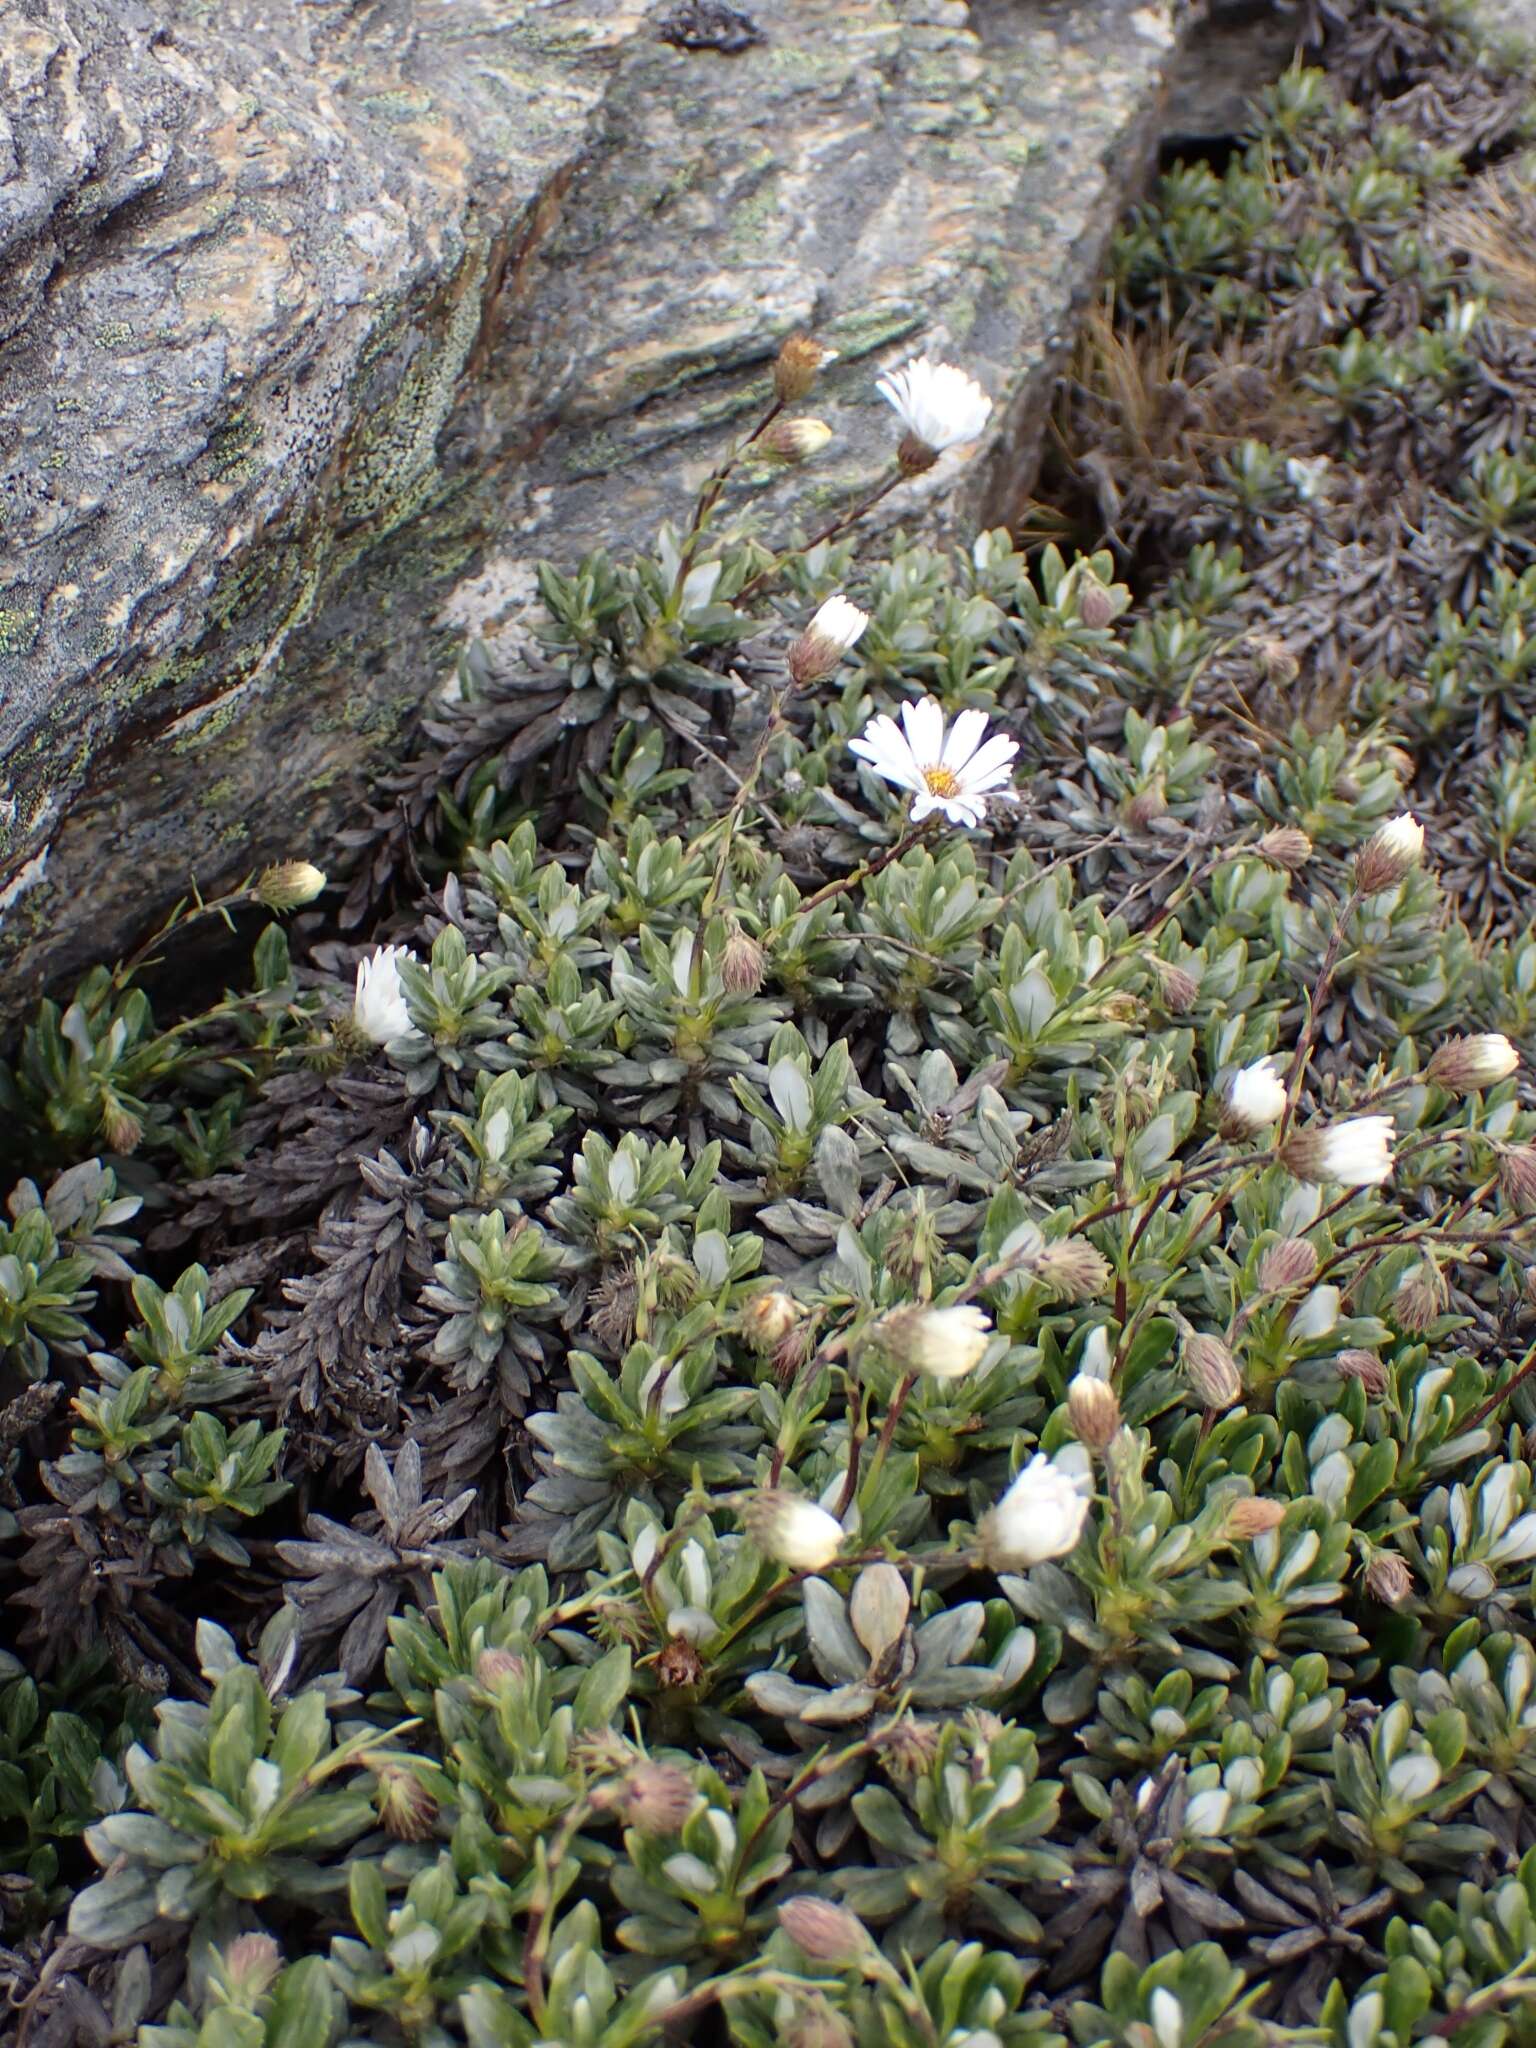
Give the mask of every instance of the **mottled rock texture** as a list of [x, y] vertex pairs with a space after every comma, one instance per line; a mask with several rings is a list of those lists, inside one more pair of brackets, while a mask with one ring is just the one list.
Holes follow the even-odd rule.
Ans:
[[842, 352], [817, 406], [839, 438], [795, 496], [803, 517], [871, 482], [889, 457], [889, 418], [871, 391], [878, 369], [923, 345], [958, 354], [1000, 400], [992, 438], [891, 500], [891, 513], [939, 530], [1008, 516], [1028, 484], [1048, 387], [1120, 206], [1143, 172], [1189, 10], [1155, 0], [754, 0], [763, 39], [734, 57], [673, 47], [658, 32], [672, 5], [612, 0], [8, 0], [0, 19], [0, 1008], [13, 1012], [42, 983], [122, 944], [194, 876], [205, 887], [280, 852], [326, 857], [327, 840], [424, 697], [444, 679], [456, 637], [492, 624], [526, 592], [532, 560], [645, 539], [684, 499], [762, 392], [779, 341], [808, 325]]

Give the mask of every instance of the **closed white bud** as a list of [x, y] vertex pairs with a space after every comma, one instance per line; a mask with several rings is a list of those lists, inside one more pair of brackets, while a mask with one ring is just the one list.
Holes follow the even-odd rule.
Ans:
[[399, 972], [400, 962], [415, 959], [410, 950], [402, 946], [385, 946], [366, 957], [358, 964], [352, 1018], [356, 1028], [373, 1043], [383, 1045], [410, 1032], [413, 1027]]
[[764, 453], [786, 464], [797, 464], [819, 453], [833, 438], [832, 428], [819, 419], [803, 417], [798, 419], [776, 421], [760, 438], [756, 445]]
[[757, 1547], [793, 1571], [814, 1573], [823, 1570], [837, 1555], [843, 1543], [843, 1528], [833, 1516], [812, 1501], [780, 1489], [766, 1489], [747, 1503], [743, 1517], [748, 1535]]
[[946, 1380], [963, 1378], [979, 1364], [993, 1336], [991, 1322], [983, 1311], [967, 1303], [941, 1307], [916, 1306], [894, 1310], [881, 1319], [875, 1330], [882, 1347], [903, 1367]]
[[1512, 1075], [1519, 1065], [1519, 1055], [1507, 1037], [1498, 1033], [1486, 1033], [1450, 1040], [1436, 1048], [1426, 1067], [1426, 1078], [1455, 1094], [1473, 1093], [1492, 1086]]
[[258, 878], [254, 892], [258, 900], [269, 909], [279, 912], [300, 908], [317, 898], [326, 886], [327, 876], [317, 867], [306, 861], [291, 861], [273, 865], [264, 870]]
[[806, 629], [791, 646], [787, 659], [788, 670], [797, 688], [805, 688], [830, 676], [844, 655], [859, 639], [869, 624], [869, 615], [854, 605], [845, 596], [837, 595], [823, 603]]
[[1404, 813], [1380, 826], [1356, 855], [1355, 884], [1363, 895], [1375, 895], [1395, 886], [1421, 861], [1424, 848], [1424, 829], [1411, 814]]
[[1395, 1132], [1390, 1116], [1366, 1116], [1294, 1133], [1280, 1152], [1283, 1163], [1298, 1179], [1314, 1183], [1333, 1183], [1348, 1187], [1376, 1185], [1390, 1178], [1394, 1164], [1392, 1145]]
[[1067, 1394], [1069, 1418], [1078, 1440], [1093, 1450], [1104, 1450], [1118, 1431], [1121, 1421], [1120, 1405], [1115, 1391], [1106, 1379], [1079, 1372], [1069, 1383]]
[[1238, 1071], [1227, 1084], [1221, 1118], [1221, 1130], [1229, 1138], [1249, 1137], [1273, 1125], [1284, 1114], [1287, 1098], [1285, 1083], [1272, 1056], [1266, 1056]]

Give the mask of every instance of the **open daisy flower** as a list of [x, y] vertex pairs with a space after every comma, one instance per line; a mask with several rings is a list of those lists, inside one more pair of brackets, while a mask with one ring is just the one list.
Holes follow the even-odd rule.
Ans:
[[877, 379], [876, 390], [894, 408], [909, 438], [913, 457], [922, 452], [920, 467], [930, 466], [940, 452], [977, 439], [984, 431], [993, 403], [977, 382], [957, 366], [932, 362], [924, 355]]
[[998, 733], [987, 739], [987, 714], [974, 708], [961, 712], [947, 734], [941, 705], [930, 697], [901, 708], [901, 724], [881, 713], [850, 743], [850, 751], [886, 781], [912, 793], [911, 820], [917, 824], [938, 809], [953, 824], [976, 826], [983, 821], [989, 801], [997, 801], [1010, 782], [1018, 743]]

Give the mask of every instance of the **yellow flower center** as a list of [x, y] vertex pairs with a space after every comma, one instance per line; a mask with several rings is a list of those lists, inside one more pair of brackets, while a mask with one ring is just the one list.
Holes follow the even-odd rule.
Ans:
[[960, 791], [960, 781], [952, 770], [940, 764], [926, 768], [922, 772], [928, 791], [940, 799], [954, 798]]

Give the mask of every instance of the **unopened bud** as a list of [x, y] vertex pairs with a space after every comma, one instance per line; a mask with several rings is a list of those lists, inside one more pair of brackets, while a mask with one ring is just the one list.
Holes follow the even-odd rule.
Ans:
[[1153, 956], [1151, 963], [1158, 980], [1164, 1005], [1171, 1014], [1182, 1014], [1191, 1008], [1198, 996], [1200, 984], [1196, 975], [1187, 967]]
[[1292, 1133], [1281, 1150], [1281, 1161], [1296, 1178], [1311, 1183], [1336, 1183], [1345, 1187], [1376, 1185], [1390, 1178], [1394, 1167], [1392, 1147], [1395, 1134], [1391, 1117], [1366, 1116]]
[[819, 453], [833, 438], [832, 429], [820, 419], [804, 417], [776, 421], [759, 439], [756, 445], [765, 454], [786, 464], [795, 465]]
[[992, 1338], [992, 1324], [983, 1311], [968, 1303], [935, 1307], [924, 1304], [891, 1310], [879, 1320], [872, 1333], [889, 1356], [908, 1371], [919, 1371], [944, 1380], [964, 1378], [980, 1363]]
[[752, 1497], [743, 1508], [743, 1520], [749, 1538], [759, 1549], [796, 1572], [819, 1572], [835, 1559], [843, 1544], [843, 1530], [838, 1520], [811, 1500], [778, 1488], [767, 1488]]
[[808, 396], [821, 369], [836, 357], [836, 351], [828, 349], [804, 333], [794, 333], [781, 344], [775, 363], [773, 376], [775, 395], [780, 404], [795, 404]]
[[820, 607], [810, 624], [792, 645], [786, 658], [786, 664], [795, 688], [803, 689], [823, 680], [832, 673], [844, 655], [861, 637], [869, 622], [869, 616], [841, 595], [829, 599]]
[[796, 1945], [812, 1960], [836, 1964], [856, 1961], [868, 1953], [872, 1946], [870, 1936], [859, 1918], [849, 1910], [830, 1901], [811, 1895], [797, 1895], [782, 1903], [777, 1909], [780, 1925]]
[[1378, 1551], [1372, 1558], [1365, 1575], [1366, 1587], [1374, 1598], [1393, 1608], [1401, 1606], [1412, 1594], [1414, 1581], [1410, 1567], [1402, 1556], [1394, 1552]]
[[1143, 830], [1167, 813], [1168, 807], [1164, 788], [1160, 780], [1132, 796], [1124, 807], [1123, 815], [1127, 824], [1134, 830]]
[[1536, 1148], [1528, 1146], [1509, 1146], [1500, 1149], [1498, 1160], [1499, 1186], [1505, 1200], [1520, 1214], [1536, 1214]]
[[854, 2048], [854, 2036], [848, 2024], [820, 1992], [812, 1992], [799, 1997], [783, 2033], [785, 2048]]
[[1422, 859], [1424, 844], [1423, 828], [1411, 814], [1403, 813], [1380, 827], [1357, 853], [1355, 865], [1355, 884], [1361, 894], [1367, 896], [1378, 894], [1398, 885]]
[[108, 1093], [104, 1096], [101, 1120], [102, 1133], [109, 1151], [124, 1156], [132, 1154], [141, 1142], [143, 1134], [142, 1122], [114, 1095]]
[[1314, 1247], [1305, 1239], [1293, 1238], [1283, 1240], [1268, 1248], [1261, 1259], [1258, 1275], [1259, 1287], [1265, 1293], [1283, 1292], [1312, 1283], [1318, 1267], [1318, 1256]]
[[504, 1648], [490, 1648], [481, 1652], [475, 1663], [475, 1677], [478, 1684], [487, 1692], [495, 1692], [505, 1685], [519, 1682], [525, 1674], [526, 1668], [524, 1658]]
[[1267, 1129], [1281, 1118], [1287, 1106], [1287, 1087], [1274, 1056], [1265, 1056], [1236, 1072], [1228, 1082], [1219, 1117], [1219, 1127], [1223, 1136], [1231, 1140], [1245, 1139]]
[[1403, 1332], [1410, 1334], [1421, 1334], [1428, 1330], [1445, 1310], [1447, 1299], [1445, 1283], [1438, 1269], [1430, 1261], [1421, 1259], [1405, 1274], [1394, 1293], [1389, 1308], [1392, 1319]]
[[1231, 1503], [1227, 1511], [1226, 1532], [1232, 1541], [1247, 1541], [1278, 1528], [1285, 1518], [1286, 1504], [1278, 1500], [1257, 1496], [1242, 1496]]
[[659, 1836], [674, 1834], [680, 1830], [698, 1803], [700, 1796], [689, 1774], [678, 1765], [646, 1760], [629, 1770], [622, 1782], [622, 1810], [629, 1823], [645, 1834]]
[[755, 1350], [765, 1355], [773, 1351], [800, 1321], [802, 1312], [792, 1296], [780, 1288], [771, 1288], [752, 1297], [740, 1308], [737, 1327], [745, 1341]]
[[1079, 1373], [1068, 1383], [1067, 1398], [1069, 1418], [1078, 1440], [1090, 1449], [1103, 1451], [1107, 1447], [1120, 1427], [1121, 1417], [1120, 1405], [1115, 1391], [1107, 1380]]
[[1488, 1088], [1513, 1075], [1519, 1064], [1519, 1055], [1506, 1036], [1498, 1033], [1486, 1033], [1450, 1040], [1436, 1048], [1426, 1067], [1426, 1078], [1454, 1094], [1467, 1094]]
[[277, 1943], [269, 1934], [247, 1933], [236, 1937], [223, 1953], [223, 1972], [236, 1996], [244, 2003], [252, 2004], [266, 1993], [282, 1968], [282, 1955]]
[[389, 1763], [377, 1766], [376, 1809], [381, 1824], [387, 1833], [399, 1841], [420, 1842], [430, 1837], [439, 1813], [438, 1802], [413, 1772]]
[[937, 1755], [940, 1738], [939, 1723], [909, 1716], [873, 1735], [871, 1740], [881, 1757], [885, 1768], [899, 1777], [914, 1779], [927, 1771]]
[[1078, 596], [1078, 613], [1083, 624], [1091, 630], [1105, 630], [1112, 624], [1117, 612], [1113, 594], [1094, 576], [1085, 574]]
[[1237, 1362], [1227, 1344], [1213, 1335], [1191, 1331], [1184, 1338], [1182, 1349], [1184, 1369], [1194, 1391], [1204, 1406], [1214, 1410], [1227, 1410], [1240, 1399], [1243, 1391], [1241, 1376]]
[[270, 866], [259, 875], [254, 892], [258, 901], [276, 913], [301, 907], [315, 900], [326, 887], [327, 878], [323, 872], [307, 861], [291, 861]]
[[1378, 1397], [1386, 1392], [1388, 1384], [1388, 1370], [1376, 1355], [1363, 1349], [1350, 1348], [1339, 1353], [1332, 1362], [1342, 1378], [1359, 1380], [1369, 1396]]
[[1270, 865], [1292, 873], [1299, 871], [1310, 857], [1313, 850], [1312, 842], [1305, 832], [1295, 827], [1286, 826], [1273, 829], [1263, 835], [1254, 848], [1260, 858]]
[[733, 926], [725, 944], [721, 965], [722, 980], [727, 992], [738, 995], [754, 995], [761, 987], [765, 970], [765, 957], [762, 947], [748, 934], [738, 926]]
[[1046, 1242], [1027, 1263], [1027, 1271], [1058, 1300], [1072, 1305], [1102, 1297], [1110, 1286], [1111, 1270], [1105, 1257], [1083, 1237], [1073, 1236]]

